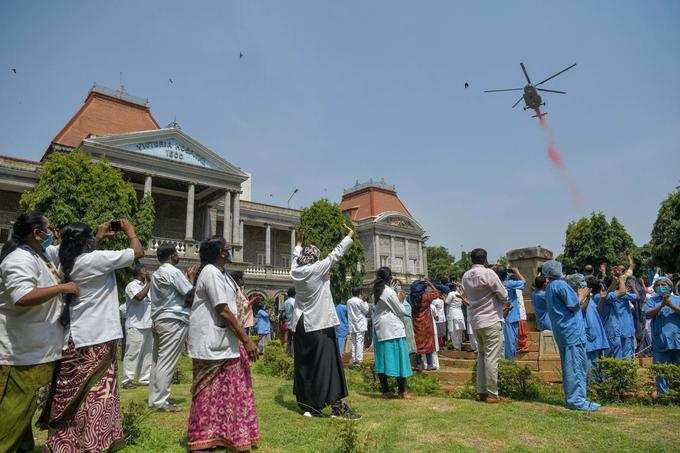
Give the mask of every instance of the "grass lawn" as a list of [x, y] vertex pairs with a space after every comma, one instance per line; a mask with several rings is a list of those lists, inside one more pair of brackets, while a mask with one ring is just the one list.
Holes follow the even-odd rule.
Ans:
[[[558, 406], [540, 403], [510, 402], [497, 405], [487, 405], [473, 401], [443, 397], [419, 397], [412, 401], [378, 399], [378, 395], [350, 389], [350, 403], [364, 416], [358, 422], [343, 422], [328, 418], [305, 418], [300, 415], [292, 391], [292, 383], [283, 379], [253, 375], [262, 440], [258, 452], [291, 451], [335, 451], [342, 443], [341, 428], [348, 423], [354, 423], [360, 441], [367, 451], [496, 451], [560, 450], [577, 451], [680, 451], [680, 429], [673, 428], [680, 418], [680, 407], [656, 406], [613, 406], [594, 414], [570, 411]], [[172, 386], [173, 399], [184, 407], [183, 413], [151, 413], [143, 425], [143, 434], [137, 445], [127, 447], [126, 451], [155, 451], [162, 452], [185, 451], [187, 410], [190, 403], [189, 383]], [[141, 387], [122, 391], [123, 407], [133, 400], [146, 404], [147, 388]], [[187, 377], [191, 376], [188, 360], [183, 359], [181, 367]], [[45, 432], [39, 432], [39, 441], [44, 441]], [[356, 376], [350, 376], [350, 384]]]

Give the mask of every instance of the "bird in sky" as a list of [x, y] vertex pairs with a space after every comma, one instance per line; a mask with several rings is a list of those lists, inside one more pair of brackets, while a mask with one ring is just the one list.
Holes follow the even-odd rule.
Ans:
[[244, 55], [241, 51], [239, 54], [239, 59], [242, 59]]
[[469, 88], [469, 83], [467, 82], [465, 82], [464, 87], [465, 89]]
[[9, 69], [12, 74], [15, 75], [17, 74], [17, 72], [16, 68], [13, 68], [13, 67]]
[[174, 82], [172, 78], [169, 78], [169, 82], [170, 84], [174, 84]]

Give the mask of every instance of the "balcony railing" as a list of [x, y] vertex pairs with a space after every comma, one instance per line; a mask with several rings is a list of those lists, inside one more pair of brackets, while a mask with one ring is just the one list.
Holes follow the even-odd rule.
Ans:
[[192, 259], [198, 259], [199, 255], [199, 241], [191, 240], [183, 240], [171, 238], [156, 237], [152, 237], [149, 242], [146, 252], [147, 255], [156, 255], [156, 252], [159, 247], [164, 244], [170, 244], [174, 245], [180, 257]]
[[246, 268], [244, 273], [246, 277], [261, 279], [288, 280], [290, 280], [290, 268], [262, 266], [250, 266]]

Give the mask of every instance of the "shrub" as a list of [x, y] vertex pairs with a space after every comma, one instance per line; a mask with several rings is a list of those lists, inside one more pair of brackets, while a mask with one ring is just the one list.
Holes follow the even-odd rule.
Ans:
[[650, 368], [650, 373], [653, 378], [664, 377], [666, 380], [668, 388], [668, 394], [664, 395], [657, 395], [662, 399], [676, 404], [680, 404], [680, 365], [668, 363], [661, 363], [657, 364], [653, 364]]
[[125, 441], [128, 445], [135, 445], [144, 431], [144, 423], [150, 412], [146, 405], [136, 401], [130, 401], [129, 403], [123, 411], [123, 419], [122, 423], [123, 427], [123, 433]]
[[172, 384], [184, 384], [191, 383], [190, 379], [188, 377], [185, 372], [184, 372], [180, 366], [177, 366], [177, 367], [173, 376], [172, 380]]
[[279, 340], [273, 340], [267, 344], [262, 355], [259, 359], [253, 366], [253, 370], [255, 373], [273, 377], [281, 377], [287, 379], [291, 379], [293, 375], [294, 363], [292, 358], [287, 354], [283, 345]]
[[[435, 396], [442, 394], [440, 382], [438, 378], [435, 374], [416, 373], [407, 379], [408, 391], [417, 396]], [[356, 365], [354, 368], [360, 375], [362, 379], [358, 383], [365, 391], [380, 392], [380, 387], [378, 378], [374, 373], [374, 364], [369, 362], [365, 362], [360, 365]], [[398, 390], [395, 378], [388, 378], [389, 388], [390, 392], [396, 393]]]
[[518, 400], [537, 400], [540, 396], [541, 390], [539, 380], [532, 374], [530, 369], [527, 366], [521, 367], [515, 361], [501, 360], [498, 365], [498, 381], [499, 395]]
[[636, 398], [641, 393], [642, 387], [642, 382], [638, 375], [638, 361], [629, 359], [618, 359], [607, 357], [599, 359], [592, 370], [592, 380], [589, 386], [589, 392], [594, 400], [602, 403], [623, 402]]

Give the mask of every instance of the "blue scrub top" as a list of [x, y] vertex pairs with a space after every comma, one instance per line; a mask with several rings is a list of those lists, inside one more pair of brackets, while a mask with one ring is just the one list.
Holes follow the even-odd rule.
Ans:
[[554, 338], [559, 347], [564, 347], [571, 346], [585, 343], [585, 322], [581, 311], [577, 294], [563, 279], [551, 281], [547, 286], [545, 295]]
[[609, 349], [610, 345], [601, 319], [597, 309], [597, 303], [592, 296], [585, 311], [585, 324], [586, 346], [587, 352], [590, 352]]
[[547, 304], [545, 296], [545, 290], [540, 290], [534, 292], [532, 296], [533, 305], [536, 318], [537, 329], [540, 331], [545, 330], [552, 330], [552, 325], [548, 313]]
[[[680, 349], [680, 315], [669, 307], [666, 306], [662, 308], [657, 316], [651, 319], [652, 341], [654, 351], [663, 352], [669, 350], [676, 350]], [[645, 312], [655, 308], [661, 304], [661, 296], [655, 295], [648, 300], [645, 306]], [[680, 296], [671, 295], [671, 301], [675, 306], [680, 306]]]
[[348, 321], [347, 308], [345, 304], [336, 304], [336, 312], [339, 319], [340, 324], [336, 328], [336, 335], [341, 336], [348, 336]]
[[291, 321], [293, 319], [294, 313], [295, 299], [291, 297], [289, 298], [288, 298], [284, 301], [283, 310], [287, 321]]
[[404, 316], [411, 317], [412, 317], [412, 308], [408, 296], [404, 301], [403, 303], [404, 307]]
[[259, 309], [256, 315], [256, 328], [258, 334], [263, 335], [271, 333], [271, 325], [268, 313], [264, 309]]
[[511, 308], [505, 320], [507, 322], [518, 322], [520, 319], [520, 310], [519, 303], [516, 290], [518, 289], [522, 290], [525, 286], [525, 282], [520, 280], [515, 280], [509, 279], [505, 280], [503, 284], [508, 291], [508, 299], [511, 305]]
[[[610, 292], [605, 299], [602, 309], [600, 313], [608, 338], [621, 337], [635, 337], [635, 328], [633, 316], [630, 304], [635, 299], [635, 295], [631, 293], [626, 293], [623, 297], [618, 297], [616, 292]], [[599, 304], [600, 299], [599, 295], [595, 295], [595, 301]]]

